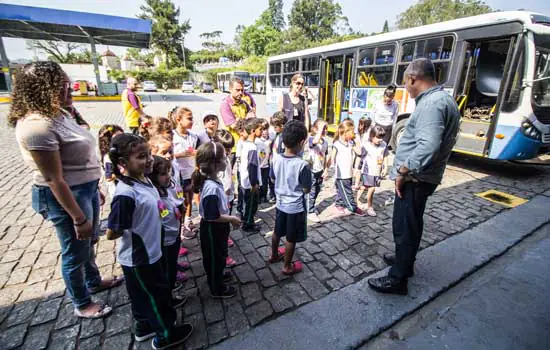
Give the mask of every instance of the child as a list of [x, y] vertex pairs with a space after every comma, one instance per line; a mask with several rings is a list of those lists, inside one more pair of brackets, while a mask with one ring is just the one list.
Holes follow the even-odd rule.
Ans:
[[331, 161], [335, 166], [335, 183], [337, 191], [337, 197], [335, 206], [339, 214], [347, 214], [346, 209], [351, 213], [361, 216], [365, 216], [365, 213], [357, 206], [352, 189], [352, 182], [353, 160], [354, 154], [360, 156], [362, 152], [361, 144], [354, 132], [354, 123], [350, 120], [344, 120], [338, 127], [337, 133], [334, 139], [333, 148], [331, 155]]
[[[171, 185], [171, 176], [172, 166], [170, 160], [157, 156], [153, 156], [153, 171], [147, 175], [160, 194], [160, 200], [158, 204], [160, 215], [162, 222], [163, 235], [162, 258], [166, 276], [171, 290], [175, 290], [177, 279], [177, 267], [178, 253], [181, 242], [180, 235], [181, 212], [179, 208], [180, 203], [170, 194], [168, 190]], [[187, 297], [172, 297], [172, 306], [178, 307], [184, 304]], [[180, 284], [177, 289], [179, 290], [183, 285]]]
[[[306, 201], [306, 195], [310, 191], [312, 182], [311, 171], [307, 163], [298, 155], [302, 150], [307, 137], [307, 129], [302, 121], [292, 120], [287, 123], [282, 133], [283, 141], [285, 145], [285, 153], [274, 155], [271, 176], [274, 180], [277, 199], [275, 229], [272, 238], [272, 252], [269, 262], [274, 263], [284, 258], [282, 273], [286, 275], [291, 275], [302, 271], [302, 265], [300, 261], [292, 262], [296, 243], [305, 241], [307, 236]], [[286, 236], [285, 248], [279, 248], [280, 238]]]
[[308, 140], [309, 156], [311, 171], [312, 182], [311, 191], [309, 197], [308, 219], [316, 223], [320, 222], [319, 214], [315, 206], [316, 200], [321, 190], [324, 178], [327, 176], [328, 168], [328, 162], [326, 161], [328, 156], [328, 142], [325, 138], [327, 131], [327, 123], [321, 119], [317, 119], [314, 123], [311, 129], [311, 135]]
[[[152, 137], [148, 142], [153, 156], [159, 156], [167, 160], [171, 163], [171, 182], [167, 189], [170, 195], [180, 212], [181, 214], [184, 210], [184, 193], [181, 184], [181, 173], [177, 162], [173, 156], [173, 145], [170, 139], [168, 139], [163, 136], [158, 135]], [[178, 289], [182, 286], [181, 282], [187, 281], [188, 277], [182, 272], [190, 268], [189, 263], [181, 262], [183, 263], [178, 263], [177, 268], [179, 272], [177, 274]], [[189, 252], [187, 248], [182, 246], [179, 249], [179, 256], [187, 255]], [[183, 217], [180, 217], [180, 221], [183, 222]]]
[[198, 168], [193, 174], [193, 181], [194, 192], [200, 194], [199, 212], [201, 216], [200, 231], [200, 240], [203, 257], [203, 264], [207, 277], [207, 281], [213, 298], [229, 298], [234, 296], [236, 292], [235, 288], [226, 285], [223, 280], [230, 277], [230, 273], [224, 275], [227, 253], [227, 243], [230, 231], [230, 224], [237, 227], [242, 223], [239, 218], [229, 215], [227, 198], [222, 184], [218, 178], [218, 174], [226, 169], [226, 157], [223, 146], [215, 141], [200, 146], [197, 152], [197, 162]]
[[247, 135], [244, 129], [245, 119], [239, 119], [235, 124], [234, 129], [239, 135], [239, 140], [237, 141], [234, 162], [231, 163], [233, 168], [236, 163], [237, 183], [238, 184], [237, 191], [237, 212], [239, 217], [243, 218], [243, 201], [244, 193], [240, 183], [240, 170], [239, 172], [240, 164], [240, 156], [243, 142], [246, 140]]
[[173, 114], [175, 119], [176, 129], [173, 130], [173, 136], [174, 156], [178, 162], [179, 166], [184, 194], [184, 203], [185, 207], [183, 231], [182, 238], [186, 240], [192, 239], [196, 237], [197, 233], [191, 223], [192, 203], [193, 196], [191, 182], [191, 176], [195, 168], [195, 156], [198, 145], [198, 137], [190, 131], [193, 126], [193, 115], [191, 110], [184, 107], [179, 107]]
[[[270, 165], [272, 168], [272, 160], [275, 154], [284, 153], [284, 145], [282, 141], [281, 134], [284, 126], [287, 122], [287, 119], [283, 112], [279, 111], [275, 112], [271, 118], [271, 125], [275, 133], [271, 144], [270, 161]], [[274, 189], [274, 185], [270, 177], [269, 188], [269, 203], [276, 203], [276, 197]]]
[[139, 121], [138, 134], [143, 137], [147, 140], [149, 140], [150, 136], [149, 128], [150, 128], [152, 117], [148, 115], [141, 115], [138, 120]]
[[158, 136], [162, 136], [166, 138], [172, 142], [173, 135], [172, 131], [174, 128], [174, 124], [170, 118], [164, 117], [156, 117], [152, 119], [151, 124], [149, 128], [150, 136], [153, 137]]
[[269, 182], [268, 184], [270, 165], [271, 139], [269, 141], [269, 122], [265, 119], [259, 119], [261, 129], [262, 129], [260, 138], [256, 138], [255, 142], [258, 149], [258, 153], [260, 162], [260, 169], [261, 173], [262, 185], [260, 189], [259, 203], [265, 202], [265, 203], [269, 202], [267, 197], [268, 193]]
[[124, 131], [120, 126], [112, 124], [108, 124], [101, 127], [98, 133], [98, 140], [102, 166], [104, 178], [106, 185], [109, 198], [113, 199], [116, 186], [117, 180], [115, 175], [114, 175], [112, 162], [108, 154], [110, 148], [111, 140], [116, 136], [120, 134], [124, 133]]
[[216, 131], [218, 130], [219, 121], [218, 117], [214, 114], [209, 113], [204, 116], [203, 121], [204, 126], [205, 130], [197, 135], [199, 139], [199, 144], [204, 144], [212, 141], [212, 138], [216, 135]]
[[[372, 121], [368, 116], [364, 116], [359, 119], [358, 126], [358, 134], [362, 147], [368, 142], [368, 136], [370, 129]], [[355, 185], [352, 189], [357, 190], [361, 187], [361, 175], [362, 161], [362, 157], [358, 156], [354, 156], [354, 181]]]
[[259, 166], [259, 159], [257, 147], [254, 140], [261, 135], [261, 130], [260, 121], [256, 118], [250, 118], [245, 121], [243, 134], [246, 134], [246, 139], [242, 144], [239, 167], [240, 175], [240, 183], [244, 193], [243, 200], [244, 208], [243, 225], [242, 229], [246, 232], [259, 233], [260, 227], [255, 224], [255, 215], [257, 211], [259, 200], [259, 189], [262, 184], [261, 179], [261, 174]]
[[[223, 130], [217, 130], [215, 138], [216, 142], [219, 142], [223, 147], [225, 151], [226, 157], [226, 163], [227, 165], [225, 171], [219, 173], [219, 178], [223, 185], [224, 191], [227, 197], [229, 211], [229, 215], [232, 215], [232, 211], [234, 202], [235, 195], [235, 191], [233, 179], [233, 174], [232, 170], [229, 166], [231, 159], [231, 151], [233, 148], [235, 143], [232, 134], [227, 131], [222, 129]], [[236, 261], [227, 254], [226, 263], [226, 267], [232, 267], [236, 265]], [[227, 247], [232, 247], [234, 244], [233, 239], [229, 238], [228, 239]]]
[[151, 155], [145, 139], [139, 136], [130, 134], [122, 134], [113, 138], [109, 155], [114, 164], [113, 171], [119, 180], [111, 206], [111, 210], [108, 221], [107, 240], [120, 239], [117, 243], [118, 253], [118, 260], [125, 276], [126, 286], [131, 303], [134, 321], [133, 330], [135, 340], [141, 342], [153, 337], [152, 346], [155, 350], [183, 343], [191, 334], [193, 326], [187, 323], [180, 326], [175, 326], [176, 312], [171, 302], [171, 291], [162, 263], [161, 231], [162, 225], [158, 205], [160, 198], [159, 193], [144, 174], [151, 172], [153, 163]]
[[381, 178], [385, 176], [384, 172], [386, 171], [387, 165], [385, 161], [387, 154], [387, 145], [384, 140], [385, 134], [385, 129], [379, 125], [375, 125], [369, 132], [369, 140], [363, 147], [366, 154], [364, 155], [361, 179], [361, 186], [357, 194], [357, 203], [358, 203], [365, 189], [367, 189], [367, 206], [366, 213], [370, 216], [376, 216], [373, 206], [373, 197], [376, 187], [379, 187]]

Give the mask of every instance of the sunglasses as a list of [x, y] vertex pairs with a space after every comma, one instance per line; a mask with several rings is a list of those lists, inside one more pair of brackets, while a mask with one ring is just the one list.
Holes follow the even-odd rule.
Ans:
[[304, 82], [295, 82], [296, 85], [304, 85]]

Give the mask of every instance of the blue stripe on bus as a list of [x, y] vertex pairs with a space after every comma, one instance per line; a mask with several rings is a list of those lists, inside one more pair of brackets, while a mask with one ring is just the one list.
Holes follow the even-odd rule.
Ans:
[[500, 134], [504, 135], [503, 139], [494, 138], [491, 147], [489, 154], [489, 158], [501, 160], [518, 160], [531, 159], [537, 155], [541, 145], [541, 142], [529, 138], [522, 133], [519, 127], [514, 126], [498, 125], [495, 132], [495, 135]]

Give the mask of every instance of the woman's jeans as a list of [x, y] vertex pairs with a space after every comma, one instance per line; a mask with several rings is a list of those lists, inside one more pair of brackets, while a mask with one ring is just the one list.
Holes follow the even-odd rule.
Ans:
[[97, 287], [101, 282], [100, 272], [95, 262], [94, 245], [98, 238], [98, 230], [100, 207], [99, 203], [98, 180], [74, 186], [70, 188], [77, 202], [87, 218], [93, 225], [92, 238], [84, 240], [77, 240], [73, 221], [70, 216], [57, 201], [49, 187], [33, 185], [32, 190], [32, 206], [34, 210], [53, 223], [61, 246], [62, 266], [62, 273], [65, 284], [74, 306], [78, 308], [86, 307], [91, 301], [90, 288]]

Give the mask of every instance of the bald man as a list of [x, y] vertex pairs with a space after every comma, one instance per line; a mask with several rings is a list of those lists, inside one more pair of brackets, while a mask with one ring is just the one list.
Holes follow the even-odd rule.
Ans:
[[123, 112], [126, 122], [127, 126], [133, 134], [138, 134], [139, 124], [139, 118], [146, 115], [143, 110], [143, 106], [140, 97], [135, 93], [138, 88], [138, 82], [136, 78], [130, 77], [127, 80], [127, 88], [123, 92], [121, 96], [121, 100], [123, 108]]

